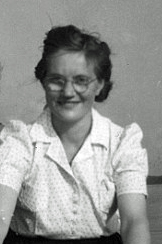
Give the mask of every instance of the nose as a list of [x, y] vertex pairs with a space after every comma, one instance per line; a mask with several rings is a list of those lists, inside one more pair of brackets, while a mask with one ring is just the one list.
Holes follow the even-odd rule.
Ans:
[[73, 85], [71, 81], [67, 81], [67, 83], [66, 81], [63, 89], [63, 92], [64, 96], [69, 97], [71, 97], [75, 95], [75, 91], [73, 87]]

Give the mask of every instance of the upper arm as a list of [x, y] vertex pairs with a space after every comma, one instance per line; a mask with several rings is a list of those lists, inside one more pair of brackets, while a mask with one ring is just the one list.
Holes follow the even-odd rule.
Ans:
[[146, 179], [148, 172], [148, 168], [147, 151], [142, 146], [142, 142], [143, 134], [140, 128], [137, 124], [133, 124], [127, 127], [126, 127], [121, 136], [119, 144], [117, 149], [113, 156], [112, 163], [114, 171], [114, 181], [116, 188], [118, 203], [119, 210], [121, 222], [121, 233], [124, 243], [136, 243], [140, 244], [149, 243], [149, 226], [147, 217], [146, 204], [147, 187], [146, 183]]
[[143, 134], [139, 126], [135, 124], [132, 124], [126, 128], [121, 136], [119, 145], [112, 159], [112, 165], [114, 172], [114, 180], [116, 187], [117, 195], [130, 194], [128, 193], [137, 194], [141, 194], [141, 198], [143, 194], [147, 196], [147, 191], [146, 178], [148, 174], [148, 164], [147, 153], [146, 149], [142, 147], [141, 141], [143, 136]]
[[147, 212], [146, 203], [146, 199], [145, 195], [141, 194], [132, 193], [128, 194], [123, 194], [118, 196], [118, 204], [121, 220], [122, 227], [128, 225], [133, 222], [144, 223], [148, 222], [147, 221]]
[[7, 234], [10, 223], [15, 207], [17, 201], [18, 193], [19, 192], [17, 192], [11, 188], [7, 186], [0, 184], [0, 231], [1, 229], [0, 236], [0, 242], [1, 244], [6, 235]]
[[147, 220], [146, 201], [145, 196], [142, 194], [134, 194], [129, 193], [131, 194], [123, 194], [118, 196], [118, 201], [119, 211], [121, 219], [121, 235], [124, 243], [141, 244], [149, 244], [150, 242], [150, 235], [148, 219]]

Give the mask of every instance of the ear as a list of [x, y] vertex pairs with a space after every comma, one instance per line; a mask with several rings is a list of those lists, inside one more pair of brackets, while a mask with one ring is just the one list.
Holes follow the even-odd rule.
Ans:
[[104, 86], [104, 80], [99, 80], [97, 84], [96, 95], [97, 97], [99, 95]]

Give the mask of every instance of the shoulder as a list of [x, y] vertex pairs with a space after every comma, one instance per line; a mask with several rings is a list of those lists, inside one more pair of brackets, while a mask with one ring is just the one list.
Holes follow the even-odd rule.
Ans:
[[134, 122], [124, 127], [121, 126], [113, 122], [111, 119], [104, 116], [99, 113], [95, 110], [93, 110], [94, 130], [99, 132], [97, 133], [106, 140], [109, 140], [111, 151], [113, 153], [119, 149], [125, 151], [126, 146], [128, 147], [139, 146], [141, 142], [143, 137], [143, 133], [142, 130], [138, 124]]
[[143, 135], [143, 133], [141, 127], [135, 122], [132, 123], [128, 125], [124, 126], [123, 127], [118, 124], [114, 122], [109, 118], [102, 115], [95, 111], [97, 119], [101, 121], [101, 123], [105, 124], [107, 127], [107, 129], [112, 137], [118, 138], [118, 139], [120, 142], [133, 136], [134, 138], [138, 138], [142, 139]]
[[[25, 149], [25, 151], [31, 152], [32, 148], [32, 145], [29, 133], [29, 129], [27, 125], [23, 121], [17, 120], [10, 120], [3, 128], [0, 134], [0, 139], [1, 145], [4, 145], [4, 147], [13, 148], [15, 147], [16, 148], [20, 150]], [[1, 147], [2, 149], [2, 146]]]
[[28, 178], [30, 170], [32, 164], [33, 150], [32, 143], [29, 135], [27, 126], [24, 122], [16, 120], [12, 120], [7, 123], [4, 127], [0, 134], [0, 144], [1, 142], [0, 149], [0, 184], [5, 185], [12, 188], [13, 189], [17, 192], [19, 192], [23, 181]]
[[115, 123], [109, 118], [100, 114], [97, 110], [93, 109], [92, 113], [94, 122], [97, 124], [98, 124], [98, 126], [102, 124], [107, 127], [107, 130], [113, 134], [119, 133], [120, 131], [120, 133], [124, 130], [122, 129], [124, 128], [119, 125]]
[[98, 111], [94, 110], [93, 111], [93, 129], [94, 133], [98, 133], [99, 137], [103, 137], [103, 140], [107, 141], [111, 144], [109, 146], [114, 148], [117, 143], [118, 143], [122, 133], [124, 129], [120, 126], [112, 121], [111, 119], [100, 114]]
[[17, 120], [10, 120], [7, 124], [6, 123], [2, 129], [0, 136], [1, 140], [3, 140], [8, 136], [14, 136], [12, 137], [18, 138], [24, 136], [24, 132], [26, 134], [28, 130], [27, 127], [27, 126], [23, 121]]
[[127, 171], [125, 170], [132, 172], [138, 171], [139, 172], [143, 172], [144, 176], [148, 174], [148, 162], [147, 151], [142, 145], [143, 133], [140, 127], [137, 123], [132, 123], [124, 128], [119, 139], [116, 149], [114, 152], [113, 157], [113, 166], [119, 174], [119, 172]]
[[123, 147], [128, 146], [134, 147], [132, 146], [137, 146], [141, 145], [141, 142], [143, 138], [143, 132], [141, 128], [138, 124], [134, 122], [129, 125], [128, 124], [125, 128], [124, 127], [120, 136], [120, 142], [119, 140], [120, 146], [123, 145], [125, 146]]

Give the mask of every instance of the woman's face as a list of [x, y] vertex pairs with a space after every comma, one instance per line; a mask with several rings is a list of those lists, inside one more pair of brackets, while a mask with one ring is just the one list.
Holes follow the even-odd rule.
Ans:
[[[73, 52], [61, 50], [56, 53], [52, 55], [48, 58], [47, 71], [46, 76], [44, 80], [44, 88], [45, 90], [47, 103], [52, 113], [53, 118], [63, 122], [70, 123], [77, 122], [83, 119], [88, 118], [91, 113], [91, 109], [96, 95], [98, 95], [103, 87], [103, 82], [98, 82], [98, 81], [94, 72], [94, 66], [92, 62], [87, 62], [85, 56], [82, 52]], [[87, 77], [91, 80], [94, 79], [89, 84], [85, 92], [81, 93], [75, 90], [72, 83], [74, 79], [78, 79], [78, 77], [82, 79], [82, 77]], [[63, 88], [59, 91], [54, 91], [52, 81], [55, 81], [56, 77], [60, 79], [65, 81]]]

